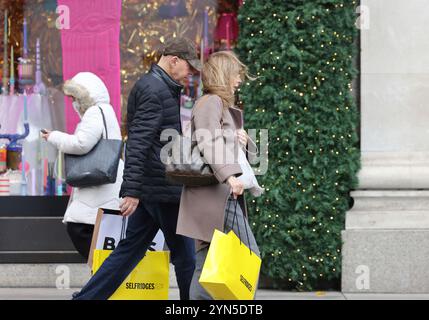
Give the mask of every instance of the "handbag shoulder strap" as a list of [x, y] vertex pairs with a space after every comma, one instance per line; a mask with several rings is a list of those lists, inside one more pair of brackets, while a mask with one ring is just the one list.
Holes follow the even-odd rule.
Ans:
[[[191, 138], [194, 131], [195, 131], [194, 116], [194, 108], [192, 111], [190, 124], [191, 126]], [[207, 100], [210, 95], [206, 95], [205, 97], [204, 95], [199, 103], [202, 103], [203, 99]], [[223, 126], [223, 116], [222, 114], [221, 122], [221, 126]]]
[[102, 116], [105, 130], [106, 134], [106, 139], [108, 139], [108, 135], [106, 121], [104, 113], [101, 107], [99, 106], [97, 107], [100, 109]]
[[120, 240], [122, 240], [126, 238], [127, 224], [127, 217], [122, 216], [124, 217], [122, 217], [122, 222], [121, 231]]

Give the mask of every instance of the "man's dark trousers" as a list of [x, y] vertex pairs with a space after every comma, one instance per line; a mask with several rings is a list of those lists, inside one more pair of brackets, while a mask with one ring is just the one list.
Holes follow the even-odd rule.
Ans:
[[122, 240], [96, 273], [79, 293], [74, 295], [73, 300], [106, 300], [112, 295], [130, 273], [142, 259], [159, 229], [163, 231], [166, 242], [170, 250], [172, 263], [175, 267], [176, 276], [180, 292], [180, 298], [183, 300], [189, 300], [189, 289], [195, 267], [195, 245], [192, 239], [176, 234], [176, 230], [179, 207], [179, 203], [143, 203], [141, 201], [134, 214], [129, 217], [126, 239]]

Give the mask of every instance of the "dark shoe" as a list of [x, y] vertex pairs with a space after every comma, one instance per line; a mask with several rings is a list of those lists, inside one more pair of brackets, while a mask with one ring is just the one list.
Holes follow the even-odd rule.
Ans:
[[80, 293], [80, 291], [77, 291], [73, 293], [72, 296], [72, 300], [76, 300]]

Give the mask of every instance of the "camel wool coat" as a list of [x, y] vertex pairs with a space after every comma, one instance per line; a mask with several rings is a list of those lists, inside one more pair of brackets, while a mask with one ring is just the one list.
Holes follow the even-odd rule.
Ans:
[[[194, 187], [184, 186], [182, 191], [177, 228], [177, 233], [191, 238], [196, 239], [197, 251], [211, 241], [215, 229], [224, 231], [224, 220], [227, 201], [231, 193], [231, 188], [226, 182], [230, 176], [240, 176], [242, 171], [238, 161], [238, 155], [239, 141], [235, 134], [236, 129], [242, 128], [242, 111], [234, 107], [224, 108], [221, 98], [215, 95], [206, 95], [197, 100], [192, 112], [191, 120], [195, 126], [191, 137], [196, 140], [204, 158], [212, 169], [220, 184], [200, 187]], [[244, 197], [240, 195], [239, 202], [244, 214], [247, 215]]]

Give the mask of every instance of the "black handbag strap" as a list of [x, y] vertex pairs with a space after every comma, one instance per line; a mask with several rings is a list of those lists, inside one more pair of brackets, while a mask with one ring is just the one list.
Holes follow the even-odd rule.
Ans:
[[105, 130], [106, 134], [106, 139], [108, 139], [108, 135], [106, 121], [104, 113], [101, 107], [99, 106], [97, 107], [100, 109], [102, 116]]
[[[233, 200], [235, 203], [233, 220], [231, 228], [231, 230], [234, 230], [235, 221], [237, 218], [237, 224], [238, 236], [240, 240], [240, 245], [242, 241], [241, 238], [240, 230], [238, 221], [237, 212], [238, 200], [233, 198], [233, 197], [234, 196], [230, 195], [231, 200]], [[243, 220], [247, 238], [248, 243], [250, 252], [250, 255], [252, 255], [252, 251], [250, 247], [250, 239], [248, 230], [246, 220], [243, 213]], [[228, 203], [227, 214], [225, 221], [224, 230], [226, 230], [226, 226], [229, 216], [230, 203], [233, 202], [228, 200], [229, 204]]]
[[122, 222], [121, 231], [120, 240], [122, 240], [126, 238], [126, 223], [127, 219], [124, 215], [122, 218]]

